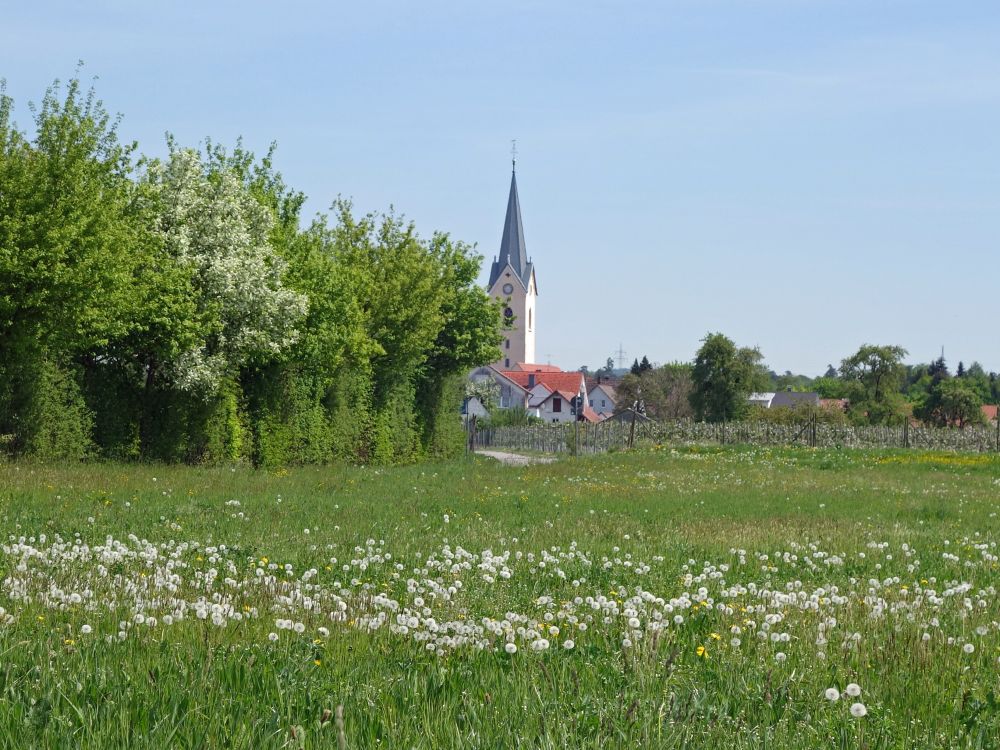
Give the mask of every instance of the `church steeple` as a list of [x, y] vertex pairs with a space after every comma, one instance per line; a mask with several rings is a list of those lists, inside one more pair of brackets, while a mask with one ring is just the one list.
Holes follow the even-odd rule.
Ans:
[[501, 349], [502, 357], [494, 364], [498, 369], [508, 370], [520, 363], [531, 363], [535, 361], [536, 328], [537, 322], [535, 318], [537, 294], [534, 266], [527, 258], [515, 171], [516, 162], [512, 160], [512, 176], [499, 256], [493, 262], [487, 289], [489, 294], [501, 304], [506, 322], [503, 333], [504, 341]]
[[488, 286], [492, 286], [508, 264], [526, 288], [531, 278], [531, 265], [528, 261], [527, 256], [516, 181], [516, 173], [512, 167], [512, 176], [505, 220], [502, 236], [499, 258], [493, 262]]

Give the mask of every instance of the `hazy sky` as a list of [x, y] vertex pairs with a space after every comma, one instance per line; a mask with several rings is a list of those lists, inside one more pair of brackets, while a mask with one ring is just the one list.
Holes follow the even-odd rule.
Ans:
[[361, 211], [397, 207], [426, 235], [439, 228], [476, 245], [489, 262], [499, 245], [509, 183], [511, 138], [517, 138], [519, 187], [528, 251], [538, 267], [538, 357], [568, 367], [600, 364], [622, 343], [630, 358], [647, 354], [654, 362], [691, 358], [705, 332], [721, 330], [742, 345], [759, 345], [772, 369], [818, 374], [865, 342], [903, 344], [914, 362], [935, 358], [943, 344], [950, 364], [978, 359], [990, 370], [1000, 363], [1000, 3], [885, 0], [687, 0], [651, 2], [306, 2], [90, 0], [86, 2], [8, 2], [0, 15], [0, 68], [22, 124], [29, 123], [28, 107], [54, 78], [68, 78], [81, 58], [108, 108], [124, 115], [120, 133], [149, 153], [162, 153], [166, 130], [192, 146], [205, 137], [231, 144], [239, 134], [257, 152], [278, 141], [277, 164], [289, 183], [310, 195], [309, 212], [325, 210], [337, 195], [352, 197]]

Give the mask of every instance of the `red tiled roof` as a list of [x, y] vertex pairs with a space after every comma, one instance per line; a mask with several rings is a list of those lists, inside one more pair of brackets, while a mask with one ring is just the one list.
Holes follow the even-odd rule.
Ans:
[[557, 373], [562, 372], [560, 368], [556, 366], [547, 364], [542, 364], [518, 362], [515, 364], [519, 371], [538, 373]]
[[998, 409], [1000, 409], [997, 405], [982, 405], [981, 409], [984, 415], [988, 421], [996, 421], [998, 417]]
[[529, 377], [534, 377], [534, 383], [543, 385], [551, 391], [566, 391], [573, 395], [578, 394], [581, 387], [582, 374], [578, 372], [539, 372], [503, 371], [503, 375], [524, 388], [528, 388]]
[[849, 405], [848, 399], [824, 399], [820, 398], [819, 403], [820, 407], [826, 409], [838, 409], [846, 411]]

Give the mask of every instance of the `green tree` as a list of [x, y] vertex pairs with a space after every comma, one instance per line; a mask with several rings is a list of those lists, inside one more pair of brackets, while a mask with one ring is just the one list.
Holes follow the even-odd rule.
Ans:
[[[13, 449], [54, 457], [78, 457], [89, 449], [91, 412], [83, 402], [81, 383], [84, 363], [92, 358], [92, 351], [128, 330], [133, 302], [130, 283], [136, 266], [140, 232], [132, 207], [135, 196], [133, 146], [119, 143], [114, 122], [92, 89], [85, 92], [76, 77], [64, 87], [56, 81], [34, 111], [34, 135], [30, 138], [12, 125], [12, 101], [0, 85], [0, 382], [0, 431], [14, 435]], [[76, 425], [67, 432], [61, 424], [74, 420]], [[67, 439], [40, 438], [60, 433]]]
[[901, 359], [908, 353], [900, 346], [880, 346], [865, 344], [853, 355], [843, 360], [840, 367], [841, 379], [847, 384], [850, 403], [850, 415], [853, 421], [874, 424], [890, 423], [903, 417], [906, 412], [904, 401], [899, 391], [907, 373]]
[[452, 240], [447, 234], [436, 233], [427, 245], [428, 252], [438, 265], [437, 287], [441, 296], [442, 323], [428, 352], [427, 359], [417, 373], [417, 403], [424, 446], [438, 456], [459, 450], [463, 436], [455, 431], [459, 426], [458, 411], [460, 404], [447, 398], [449, 381], [462, 376], [472, 368], [496, 360], [501, 354], [501, 306], [476, 283], [483, 257], [476, 255], [470, 245]]
[[962, 428], [969, 425], [982, 424], [986, 421], [981, 409], [982, 403], [974, 388], [965, 378], [943, 378], [934, 383], [929, 395], [914, 411], [915, 416], [928, 424], [941, 427], [954, 426]]
[[689, 418], [694, 414], [690, 401], [690, 395], [692, 390], [691, 365], [687, 363], [670, 363], [657, 368], [652, 368], [640, 375], [626, 374], [616, 387], [617, 405], [619, 409], [631, 408], [632, 404], [640, 400], [644, 402], [647, 416], [659, 419], [676, 419]]
[[968, 368], [964, 377], [965, 381], [969, 383], [980, 399], [984, 403], [992, 403], [993, 399], [990, 386], [990, 377], [979, 362], [974, 361]]
[[830, 377], [824, 376], [819, 378], [814, 379], [811, 385], [811, 389], [824, 399], [840, 399], [847, 398], [849, 389], [847, 383], [838, 377]]
[[702, 341], [702, 345], [696, 355], [692, 371], [693, 388], [689, 398], [696, 417], [701, 420], [712, 421], [733, 420], [747, 413], [749, 407], [747, 399], [751, 393], [763, 389], [768, 381], [767, 371], [761, 363], [762, 355], [757, 348], [737, 348], [733, 341], [720, 333], [709, 333]]

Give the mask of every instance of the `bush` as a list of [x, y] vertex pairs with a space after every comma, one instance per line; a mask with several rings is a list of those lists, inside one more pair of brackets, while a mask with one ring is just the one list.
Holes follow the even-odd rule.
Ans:
[[526, 426], [531, 425], [542, 424], [545, 422], [541, 418], [533, 416], [526, 408], [520, 407], [512, 407], [505, 409], [495, 409], [482, 423], [484, 426], [495, 427]]

